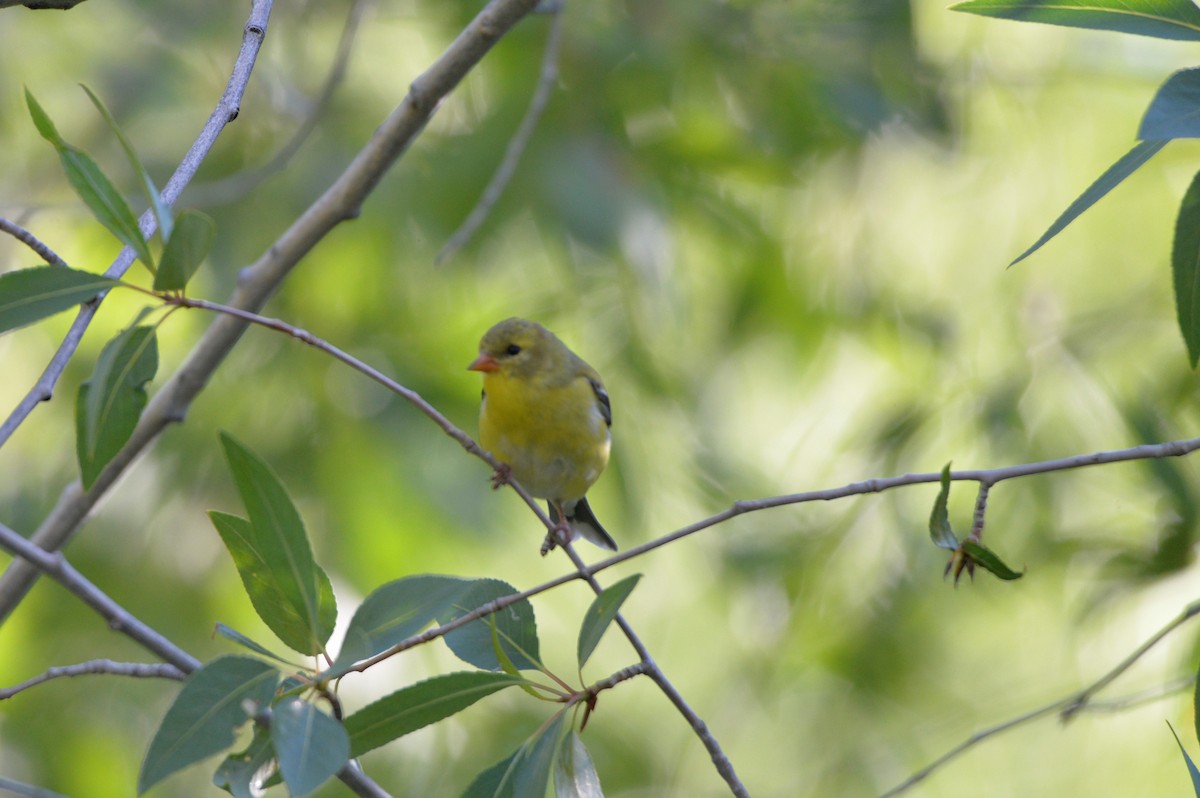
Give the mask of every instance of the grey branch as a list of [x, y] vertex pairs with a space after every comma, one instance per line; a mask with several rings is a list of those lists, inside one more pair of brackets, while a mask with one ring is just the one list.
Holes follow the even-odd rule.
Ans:
[[57, 266], [67, 266], [66, 262], [59, 256], [52, 249], [26, 229], [8, 219], [0, 218], [0, 231], [7, 233], [26, 245], [49, 264]]
[[1079, 691], [995, 725], [976, 732], [895, 787], [882, 794], [879, 798], [889, 798], [903, 793], [927, 778], [943, 766], [985, 740], [1031, 721], [1056, 713], [1066, 722], [1079, 713], [1093, 708], [1103, 711], [1112, 711], [1159, 697], [1193, 682], [1195, 677], [1121, 699], [1116, 699], [1097, 706], [1091, 700], [1096, 694], [1122, 675], [1150, 650], [1172, 632], [1200, 613], [1200, 600], [1190, 604], [1173, 619], [1115, 667], [1096, 681]]
[[[406, 98], [378, 128], [373, 137], [338, 178], [254, 263], [243, 271], [229, 305], [250, 311], [260, 308], [303, 257], [338, 224], [357, 217], [360, 207], [387, 171], [423, 129], [442, 100], [514, 24], [531, 10], [536, 0], [492, 0], [426, 72], [414, 80]], [[168, 424], [182, 420], [192, 402], [244, 332], [249, 322], [225, 314], [213, 322], [181, 367], [148, 404], [128, 442], [85, 492], [77, 481], [68, 486], [49, 515], [31, 537], [35, 544], [47, 551], [58, 551], [73, 535], [88, 512], [137, 456], [148, 447]], [[16, 607], [36, 579], [37, 570], [28, 564], [16, 560], [0, 578], [0, 623]]]
[[442, 263], [466, 244], [485, 221], [511, 179], [547, 105], [558, 74], [557, 66], [559, 46], [561, 41], [564, 13], [560, 5], [551, 12], [553, 16], [540, 71], [539, 80], [527, 111], [515, 134], [508, 144], [504, 157], [477, 204], [460, 227], [450, 238], [436, 256], [435, 263]]
[[166, 663], [149, 663], [119, 662], [108, 659], [96, 659], [72, 665], [51, 667], [42, 673], [10, 688], [0, 688], [0, 700], [9, 699], [21, 692], [57, 678], [91, 675], [113, 675], [134, 678], [157, 678], [181, 681], [186, 680], [186, 674], [174, 665]]
[[[249, 19], [244, 27], [243, 42], [232, 73], [221, 98], [204, 127], [163, 190], [162, 199], [168, 205], [173, 205], [183, 189], [191, 180], [226, 125], [238, 116], [242, 96], [263, 40], [273, 0], [254, 0]], [[40, 403], [52, 397], [54, 387], [79, 345], [99, 306], [100, 302], [91, 302], [82, 306], [64, 339], [40, 378], [0, 427], [0, 448], [4, 445], [15, 431]], [[126, 246], [105, 272], [106, 277], [121, 278], [134, 261], [134, 252]], [[152, 235], [158, 224], [151, 208], [139, 218], [139, 227], [144, 237]], [[0, 622], [5, 616], [6, 612], [0, 612]]]

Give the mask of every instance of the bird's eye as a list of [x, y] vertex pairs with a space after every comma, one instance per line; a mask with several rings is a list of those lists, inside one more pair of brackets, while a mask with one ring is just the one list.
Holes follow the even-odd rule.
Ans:
[[518, 344], [509, 344], [505, 350], [506, 354], [510, 356], [514, 356], [521, 352], [521, 348]]

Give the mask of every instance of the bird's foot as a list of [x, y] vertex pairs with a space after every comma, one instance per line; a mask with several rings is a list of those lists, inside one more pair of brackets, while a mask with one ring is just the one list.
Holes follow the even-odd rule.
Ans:
[[569, 523], [566, 519], [562, 519], [553, 529], [549, 530], [542, 544], [540, 551], [543, 557], [556, 547], [569, 543], [572, 538], [572, 532]]
[[491, 477], [492, 490], [496, 490], [510, 483], [512, 473], [511, 466], [505, 463], [502, 463], [495, 468]]

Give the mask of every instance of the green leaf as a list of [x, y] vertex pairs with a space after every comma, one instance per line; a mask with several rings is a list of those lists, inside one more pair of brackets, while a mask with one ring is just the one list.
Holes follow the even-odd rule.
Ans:
[[941, 475], [941, 486], [930, 516], [929, 528], [931, 538], [935, 545], [941, 548], [953, 551], [957, 549], [959, 545], [958, 540], [949, 522], [947, 507], [950, 488], [950, 465], [949, 461], [943, 468]]
[[147, 243], [143, 237], [133, 214], [128, 205], [92, 158], [84, 152], [64, 141], [47, 115], [27, 89], [26, 100], [35, 125], [41, 135], [54, 145], [60, 157], [68, 180], [97, 220], [109, 230], [120, 241], [131, 248], [153, 273], [155, 264]]
[[517, 762], [513, 775], [513, 794], [519, 798], [540, 798], [545, 795], [566, 730], [566, 712], [560, 712], [554, 720], [536, 737], [524, 745], [524, 754]]
[[316, 709], [311, 703], [296, 698], [278, 702], [273, 708], [271, 724], [271, 737], [277, 756], [281, 774], [292, 796], [300, 798], [314, 791], [338, 772], [349, 759], [349, 738], [341, 723]]
[[256, 726], [253, 738], [244, 751], [226, 756], [214, 774], [213, 781], [215, 786], [226, 791], [236, 798], [257, 798], [261, 796], [264, 783], [275, 771], [277, 767], [269, 730]]
[[103, 292], [118, 284], [117, 280], [91, 273], [62, 267], [42, 266], [14, 271], [0, 275], [0, 333], [27, 325], [57, 314], [95, 298]]
[[351, 757], [356, 757], [412, 732], [462, 711], [484, 697], [508, 687], [525, 683], [524, 679], [506, 674], [482, 671], [445, 674], [401, 689], [365, 707], [347, 718], [344, 724], [350, 736]]
[[275, 668], [257, 659], [239, 656], [225, 656], [211, 661], [192, 674], [168, 710], [151, 742], [138, 779], [139, 796], [160, 781], [181, 769], [228, 748], [235, 742], [235, 730], [249, 718], [246, 705], [266, 706], [272, 699], [280, 674]]
[[578, 733], [572, 730], [563, 744], [557, 759], [554, 774], [555, 798], [604, 798], [598, 775], [593, 762]]
[[594, 651], [603, 635], [616, 616], [621, 606], [641, 578], [641, 574], [635, 574], [610, 586], [597, 596], [590, 606], [581, 625], [577, 649], [578, 662], [581, 669]]
[[156, 376], [158, 357], [155, 328], [146, 326], [134, 326], [123, 331], [103, 347], [90, 380], [80, 386], [76, 410], [77, 455], [84, 489], [90, 488], [103, 469], [130, 439], [148, 399], [145, 384]]
[[[315, 654], [322, 651], [336, 620], [336, 604], [328, 577], [314, 561], [302, 520], [279, 479], [265, 462], [225, 432], [221, 439], [230, 470], [249, 517], [248, 523], [226, 523], [224, 529], [218, 528], [229, 549], [257, 612], [286, 645], [303, 654]], [[225, 521], [236, 517], [218, 514]]]
[[355, 613], [348, 627], [342, 647], [333, 664], [321, 676], [322, 680], [342, 675], [355, 663], [379, 654], [420, 631], [427, 625], [454, 607], [473, 584], [471, 580], [437, 575], [417, 575], [400, 579], [384, 585], [372, 592], [363, 602]]
[[1200, 771], [1187, 753], [1172, 725], [1168, 720], [1168, 725], [1176, 741], [1183, 756], [1190, 775], [1195, 795], [1200, 798]]
[[953, 10], [993, 17], [1099, 30], [1113, 31], [1176, 40], [1200, 40], [1200, 12], [1190, 0], [970, 0], [949, 7]]
[[1018, 579], [1024, 576], [1023, 572], [1017, 572], [1008, 567], [996, 554], [979, 543], [970, 540], [962, 542], [962, 548], [965, 554], [971, 558], [975, 563], [1002, 580], [1009, 581]]
[[1131, 174], [1143, 165], [1169, 142], [1163, 141], [1141, 141], [1111, 166], [1076, 199], [1068, 207], [1036, 242], [1010, 263], [1010, 266], [1022, 261], [1046, 243]]
[[[468, 663], [484, 670], [498, 670], [502, 667], [493, 648], [491, 625], [493, 619], [505, 653], [515, 668], [522, 669], [539, 669], [539, 645], [532, 605], [526, 600], [508, 606], [488, 617], [474, 621], [447, 634], [444, 640], [456, 656]], [[473, 581], [458, 599], [455, 606], [439, 614], [439, 622], [446, 623], [491, 601], [518, 592], [514, 587], [500, 580], [482, 579]]]
[[104, 118], [123, 148], [131, 165], [141, 181], [150, 206], [153, 210], [157, 220], [159, 232], [164, 242], [171, 238], [173, 227], [171, 210], [163, 201], [160, 193], [131, 144], [107, 108], [88, 86], [82, 85], [83, 89]]
[[1139, 129], [1138, 138], [1144, 140], [1163, 140], [1200, 137], [1200, 69], [1193, 68], [1176, 72], [1160, 87], [1145, 114]]
[[521, 748], [517, 751], [479, 774], [462, 794], [461, 798], [513, 798], [514, 794], [513, 785], [513, 775], [517, 765], [517, 761], [521, 754]]
[[182, 291], [208, 254], [212, 246], [215, 235], [215, 225], [209, 217], [197, 211], [189, 209], [180, 214], [165, 246], [153, 286], [156, 291]]
[[1194, 177], [1181, 203], [1177, 218], [1172, 253], [1172, 267], [1178, 323], [1186, 345], [1190, 364], [1194, 369], [1200, 361], [1200, 171]]
[[1197, 677], [1193, 695], [1194, 723], [1197, 740], [1200, 741], [1200, 676]]
[[[222, 623], [218, 622], [215, 627], [215, 632], [219, 635], [236, 643], [260, 655], [286, 665], [290, 668], [301, 669], [301, 666], [289, 662], [252, 639], [245, 635]], [[223, 522], [231, 517], [235, 522], [248, 523], [243, 519], [232, 516], [226, 516]]]
[[[301, 605], [284, 591], [276, 567], [266, 558], [269, 545], [264, 545], [254, 526], [246, 519], [217, 511], [210, 511], [209, 516], [231, 555], [248, 596], [258, 615], [283, 642], [294, 650], [309, 654], [316, 652], [303, 650], [311, 647], [316, 639], [309, 618]], [[323, 571], [315, 566], [322, 603], [326, 600], [336, 613], [330, 582]]]

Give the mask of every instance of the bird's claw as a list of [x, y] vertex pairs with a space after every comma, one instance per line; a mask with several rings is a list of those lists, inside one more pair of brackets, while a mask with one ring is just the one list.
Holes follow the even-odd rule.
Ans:
[[548, 530], [541, 547], [540, 552], [543, 557], [556, 547], [570, 542], [572, 535], [569, 523], [563, 518], [553, 529]]
[[496, 490], [510, 483], [512, 470], [510, 465], [502, 463], [495, 468], [491, 477], [492, 490]]

